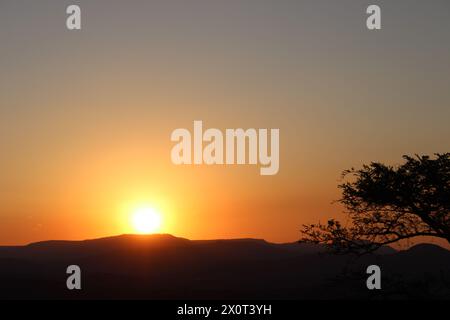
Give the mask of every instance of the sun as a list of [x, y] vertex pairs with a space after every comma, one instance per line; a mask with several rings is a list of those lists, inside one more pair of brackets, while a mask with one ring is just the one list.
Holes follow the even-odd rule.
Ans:
[[137, 233], [142, 234], [149, 234], [154, 233], [160, 230], [161, 224], [161, 215], [158, 211], [153, 208], [149, 207], [143, 207], [145, 208], [140, 208], [136, 210], [133, 214], [132, 219], [132, 223], [134, 228]]

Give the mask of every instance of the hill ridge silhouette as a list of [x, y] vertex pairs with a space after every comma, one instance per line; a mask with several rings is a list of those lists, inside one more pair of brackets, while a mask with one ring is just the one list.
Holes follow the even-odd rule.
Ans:
[[[2, 246], [0, 244], [0, 248], [8, 248], [35, 247], [43, 245], [85, 244], [108, 241], [114, 242], [115, 241], [145, 240], [150, 241], [160, 240], [167, 241], [179, 241], [195, 243], [256, 243], [277, 246], [281, 246], [292, 245], [300, 247], [306, 245], [295, 242], [270, 242], [264, 239], [247, 237], [243, 238], [228, 238], [206, 239], [191, 239], [180, 237], [167, 233], [160, 233], [156, 234], [123, 234], [112, 236], [108, 236], [96, 238], [91, 238], [80, 240], [63, 240], [57, 239], [32, 242], [24, 245]], [[406, 252], [411, 250], [415, 251], [424, 250], [433, 250], [450, 251], [450, 250], [433, 243], [419, 243], [402, 250], [395, 249], [391, 247], [383, 247], [392, 252], [389, 253], [400, 252]], [[321, 245], [317, 245], [317, 247], [324, 247]], [[315, 246], [309, 244], [307, 246]]]
[[178, 237], [167, 233], [162, 234], [125, 234], [96, 238], [92, 238], [80, 240], [65, 240], [55, 239], [32, 242], [24, 245], [4, 246], [0, 246], [0, 248], [10, 247], [9, 248], [31, 247], [35, 247], [51, 245], [80, 244], [85, 244], [99, 242], [108, 242], [133, 241], [137, 240], [142, 241], [173, 241], [197, 243], [255, 243], [271, 245], [299, 245], [297, 242], [288, 242], [276, 243], [270, 242], [264, 239], [256, 238], [229, 238], [207, 239], [190, 239], [182, 237]]

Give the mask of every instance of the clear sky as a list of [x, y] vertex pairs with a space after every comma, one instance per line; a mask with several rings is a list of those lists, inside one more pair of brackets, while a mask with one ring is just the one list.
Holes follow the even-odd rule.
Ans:
[[[129, 218], [136, 206], [156, 207], [163, 219], [161, 231], [193, 239], [255, 237], [278, 242], [297, 240], [302, 223], [313, 223], [341, 215], [342, 208], [330, 202], [339, 198], [338, 184], [341, 171], [371, 161], [399, 164], [402, 154], [448, 152], [450, 145], [450, 2], [444, 0], [420, 1], [413, 0], [395, 1], [206, 0], [114, 1], [0, 0], [0, 244], [19, 244], [48, 239], [81, 239], [133, 232]], [[174, 166], [170, 159], [170, 133], [177, 128], [192, 128], [193, 120], [203, 120], [204, 126], [218, 128], [280, 128], [280, 172], [274, 176], [261, 176], [255, 166]], [[65, 26], [66, 6], [77, 3], [82, 9], [82, 31], [68, 31]], [[382, 7], [382, 31], [367, 31], [365, 10], [370, 3]]]

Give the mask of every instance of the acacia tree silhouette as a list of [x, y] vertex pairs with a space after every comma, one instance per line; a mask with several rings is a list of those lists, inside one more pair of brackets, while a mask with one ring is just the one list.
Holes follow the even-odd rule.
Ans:
[[428, 156], [403, 156], [405, 162], [401, 165], [395, 167], [373, 162], [369, 165], [365, 165], [359, 170], [351, 169], [343, 172], [342, 177], [353, 179], [338, 186], [342, 191], [342, 198], [337, 201], [343, 204], [350, 219], [348, 227], [333, 219], [324, 224], [303, 225], [301, 242], [324, 244], [335, 253], [354, 253], [359, 255], [372, 252], [384, 245], [419, 236], [430, 236], [446, 239], [450, 244], [450, 153], [436, 154], [434, 160]]

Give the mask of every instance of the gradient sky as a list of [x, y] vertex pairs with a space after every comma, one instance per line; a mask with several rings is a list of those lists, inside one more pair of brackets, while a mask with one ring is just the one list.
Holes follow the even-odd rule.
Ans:
[[[341, 215], [342, 208], [330, 202], [339, 198], [338, 184], [341, 171], [371, 161], [400, 163], [402, 154], [448, 152], [450, 145], [450, 1], [401, 1], [199, 0], [121, 1], [103, 0], [81, 1], [46, 1], [0, 0], [0, 244], [21, 244], [44, 239], [83, 239], [131, 232], [129, 218], [133, 207], [144, 204], [157, 207], [163, 214], [163, 232], [194, 239], [253, 237], [279, 242], [297, 240], [302, 223], [313, 223]], [[260, 176], [256, 166], [174, 166], [170, 160], [170, 133], [177, 128], [192, 128], [193, 120], [203, 120], [204, 127], [227, 128], [280, 128], [280, 172], [274, 176]], [[365, 9], [371, 3], [382, 7], [382, 31], [368, 31], [365, 25]], [[70, 4], [80, 4], [82, 11], [82, 31], [67, 31], [65, 9]]]

